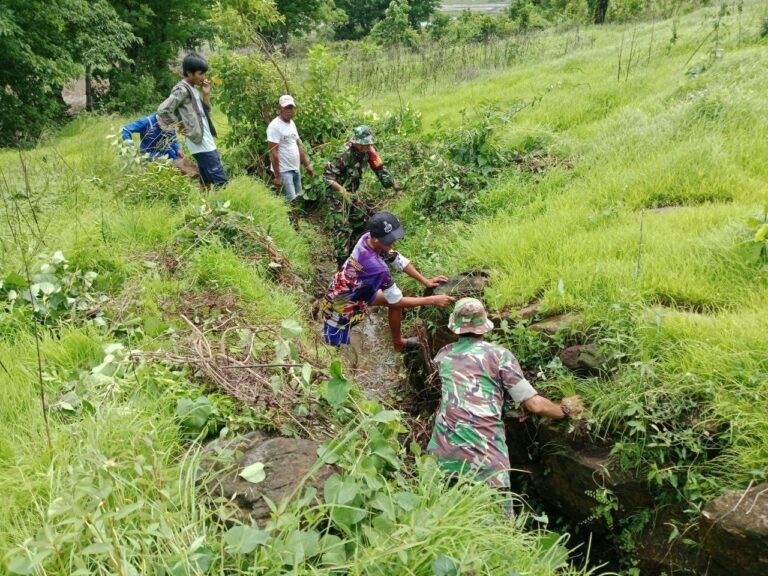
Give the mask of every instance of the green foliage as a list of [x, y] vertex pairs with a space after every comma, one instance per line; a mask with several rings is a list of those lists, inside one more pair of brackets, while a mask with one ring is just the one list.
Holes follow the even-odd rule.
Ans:
[[29, 284], [20, 274], [10, 273], [0, 283], [0, 297], [4, 301], [5, 313], [10, 313], [16, 308], [29, 308], [40, 321], [53, 324], [60, 321], [89, 318], [98, 325], [104, 324], [99, 307], [108, 300], [107, 296], [94, 288], [93, 284], [98, 274], [93, 271], [84, 272], [80, 269], [71, 267], [61, 251], [56, 251], [51, 257], [41, 254], [36, 257], [39, 262], [36, 270], [31, 276]]
[[407, 0], [392, 0], [386, 10], [382, 19], [377, 22], [371, 30], [370, 37], [378, 43], [382, 45], [399, 45], [410, 46], [414, 45], [417, 39], [416, 33], [411, 27], [409, 20], [410, 8]]
[[462, 112], [463, 121], [458, 129], [439, 132], [433, 136], [434, 146], [414, 177], [411, 187], [417, 191], [414, 206], [425, 216], [430, 215], [439, 219], [462, 218], [471, 213], [478, 203], [478, 193], [489, 184], [508, 160], [508, 156], [502, 151], [494, 137], [496, 130], [508, 122], [511, 114], [502, 112], [494, 105], [487, 105], [473, 113]]
[[765, 210], [762, 217], [755, 217], [749, 218], [746, 222], [746, 226], [755, 233], [752, 238], [752, 243], [756, 256], [756, 260], [760, 263], [764, 265], [768, 264], [768, 210]]
[[138, 4], [133, 0], [108, 0], [120, 20], [128, 25], [138, 40], [127, 49], [127, 63], [101, 76], [109, 81], [110, 91], [102, 95], [101, 103], [109, 109], [129, 112], [154, 109], [168, 94], [173, 85], [178, 81], [180, 70], [173, 68], [178, 62], [179, 52], [212, 39], [214, 30], [209, 17], [210, 3], [205, 0], [144, 0]]
[[29, 145], [34, 143], [47, 128], [62, 117], [65, 109], [58, 95], [61, 87], [77, 74], [78, 69], [69, 46], [68, 28], [72, 18], [81, 16], [84, 3], [77, 0], [59, 0], [52, 8], [49, 2], [41, 0], [9, 0], [0, 7], [0, 50], [4, 55], [5, 64], [0, 71], [0, 107], [3, 111], [0, 121], [0, 139], [4, 146]]
[[308, 76], [301, 85], [298, 103], [298, 117], [300, 124], [300, 135], [309, 148], [325, 144], [344, 137], [350, 121], [350, 110], [354, 104], [350, 91], [338, 90], [337, 81], [342, 58], [333, 55], [328, 47], [318, 44], [309, 49], [307, 64]]
[[216, 70], [213, 80], [218, 88], [218, 104], [227, 116], [231, 131], [221, 140], [227, 148], [226, 162], [233, 172], [248, 169], [264, 175], [269, 167], [268, 151], [266, 140], [266, 127], [277, 113], [277, 100], [282, 93], [289, 92], [275, 66], [258, 53], [240, 54], [227, 50], [222, 50], [211, 60]]
[[265, 135], [267, 126], [279, 113], [277, 102], [281, 94], [292, 93], [297, 101], [296, 122], [306, 150], [339, 137], [347, 129], [351, 97], [347, 92], [339, 91], [336, 82], [340, 58], [331, 55], [327, 47], [318, 45], [309, 50], [308, 78], [292, 91], [288, 83], [294, 81], [283, 75], [280, 69], [281, 56], [276, 53], [266, 60], [256, 52], [244, 55], [229, 51], [221, 51], [214, 60], [217, 70], [214, 81], [221, 84], [219, 103], [228, 118], [231, 130], [225, 140], [228, 147], [227, 164], [266, 176], [270, 165]]
[[130, 141], [125, 141], [120, 138], [119, 134], [115, 133], [109, 136], [111, 146], [116, 153], [123, 172], [123, 177], [120, 188], [116, 192], [128, 201], [133, 203], [154, 202], [167, 202], [171, 204], [178, 204], [187, 199], [193, 187], [190, 179], [173, 167], [170, 161], [161, 159], [149, 161], [146, 154], [142, 154], [139, 149]]

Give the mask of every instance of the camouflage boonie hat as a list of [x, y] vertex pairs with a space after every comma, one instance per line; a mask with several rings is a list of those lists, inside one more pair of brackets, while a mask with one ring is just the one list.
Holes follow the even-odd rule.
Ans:
[[353, 128], [353, 135], [350, 142], [365, 145], [369, 145], [374, 143], [374, 140], [372, 130], [369, 125], [361, 125]]
[[483, 334], [493, 329], [494, 325], [488, 318], [487, 313], [481, 301], [475, 298], [463, 298], [456, 302], [454, 309], [449, 319], [448, 326], [450, 330], [456, 334], [464, 334], [468, 333]]

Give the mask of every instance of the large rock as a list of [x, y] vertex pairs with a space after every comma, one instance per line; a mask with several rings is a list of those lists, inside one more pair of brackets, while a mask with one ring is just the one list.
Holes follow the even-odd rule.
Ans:
[[[600, 503], [597, 498], [604, 488], [611, 492], [601, 493], [617, 506], [609, 512], [613, 520], [624, 518], [642, 509], [653, 506], [653, 497], [645, 480], [622, 471], [612, 463], [609, 446], [597, 446], [581, 442], [571, 436], [558, 425], [540, 422], [538, 432], [540, 441], [544, 446], [544, 451], [534, 473], [534, 483], [541, 498], [563, 511], [566, 515], [575, 520], [588, 522], [593, 530], [600, 531], [611, 529], [603, 515], [611, 507], [607, 502]], [[602, 506], [603, 510], [598, 510], [597, 506]]]
[[566, 314], [553, 315], [538, 322], [531, 324], [528, 328], [533, 331], [546, 334], [553, 337], [557, 332], [574, 327], [578, 327], [582, 323], [582, 318], [575, 314]]
[[[277, 504], [285, 497], [289, 496], [316, 464], [319, 443], [310, 440], [279, 437], [265, 439], [263, 434], [252, 434], [206, 450], [210, 456], [204, 456], [202, 467], [210, 471], [215, 471], [215, 475], [205, 481], [211, 495], [223, 497], [235, 503], [239, 510], [236, 519], [247, 523], [254, 521], [263, 526], [272, 513], [265, 501], [265, 497]], [[263, 462], [266, 478], [257, 485], [240, 477], [240, 472], [246, 467], [257, 462]], [[333, 466], [321, 465], [306, 482], [304, 486], [312, 486], [322, 493], [322, 488], [326, 480], [334, 471]], [[229, 459], [210, 457], [214, 453], [222, 453]]]
[[600, 347], [595, 344], [576, 344], [563, 349], [557, 354], [564, 366], [578, 375], [585, 376], [596, 376], [606, 371], [607, 367], [607, 360], [604, 354], [600, 351]]
[[702, 571], [710, 576], [763, 576], [768, 575], [768, 484], [762, 484], [746, 491], [732, 492], [724, 495], [708, 503], [702, 512], [700, 520], [700, 530], [705, 561]]

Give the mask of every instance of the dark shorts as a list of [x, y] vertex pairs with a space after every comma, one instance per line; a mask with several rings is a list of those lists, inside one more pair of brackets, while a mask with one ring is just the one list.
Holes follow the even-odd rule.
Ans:
[[228, 178], [223, 166], [221, 160], [218, 150], [214, 150], [210, 152], [202, 152], [193, 155], [196, 160], [198, 165], [200, 181], [204, 185], [212, 185], [218, 187], [222, 187], [227, 184]]
[[331, 325], [326, 322], [323, 329], [323, 339], [325, 343], [335, 346], [350, 345], [350, 332], [351, 326], [349, 325], [342, 328]]

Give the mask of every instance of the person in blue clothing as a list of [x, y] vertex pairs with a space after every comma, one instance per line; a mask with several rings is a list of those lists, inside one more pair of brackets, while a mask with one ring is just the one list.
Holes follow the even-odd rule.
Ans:
[[124, 141], [133, 143], [133, 134], [138, 134], [141, 154], [147, 154], [150, 160], [169, 159], [173, 165], [186, 175], [197, 179], [198, 173], [196, 165], [186, 157], [177, 139], [174, 131], [164, 131], [159, 125], [156, 113], [152, 115], [140, 118], [126, 125], [121, 128], [121, 136]]
[[185, 156], [181, 149], [174, 131], [163, 131], [159, 126], [156, 113], [151, 115], [138, 119], [120, 128], [123, 141], [133, 141], [133, 134], [139, 134], [140, 148], [141, 152], [149, 155], [150, 160], [155, 160], [164, 157], [172, 160], [183, 159]]

